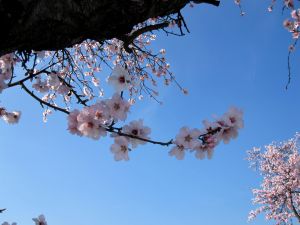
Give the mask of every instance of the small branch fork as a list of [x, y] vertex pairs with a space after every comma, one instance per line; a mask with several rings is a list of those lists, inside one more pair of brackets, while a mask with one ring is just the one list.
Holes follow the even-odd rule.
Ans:
[[[182, 29], [182, 25], [186, 30], [189, 34], [190, 32], [184, 19], [183, 15], [182, 15], [180, 9], [177, 13], [177, 18], [175, 19], [169, 16], [162, 18], [163, 22], [156, 24], [152, 25], [148, 25], [139, 29], [138, 29], [131, 33], [130, 34], [121, 36], [120, 38], [124, 43], [124, 48], [128, 53], [132, 53], [132, 49], [129, 47], [137, 37], [145, 33], [159, 30], [163, 30], [166, 34], [170, 34], [178, 36], [183, 36], [184, 34], [183, 30]], [[215, 0], [194, 0], [193, 2], [197, 4], [205, 3], [206, 4], [210, 4], [215, 6], [219, 6], [220, 2], [221, 1]], [[180, 35], [166, 30], [164, 29], [168, 27], [173, 23], [177, 24], [178, 27], [180, 31]]]
[[70, 112], [65, 109], [59, 107], [55, 105], [49, 103], [41, 99], [37, 96], [35, 95], [33, 91], [31, 91], [26, 87], [24, 83], [22, 83], [20, 84], [22, 89], [24, 89], [24, 91], [40, 103], [40, 104], [44, 109], [44, 105], [48, 106], [49, 107], [54, 109], [54, 110], [62, 112], [66, 114], [70, 114], [68, 113]]
[[154, 24], [156, 25], [151, 25], [141, 28], [126, 36], [122, 36], [120, 39], [124, 42], [124, 46], [125, 50], [129, 53], [132, 53], [132, 49], [129, 48], [129, 45], [132, 44], [135, 39], [139, 36], [145, 33], [155, 31], [153, 30], [157, 30], [165, 28], [169, 26], [169, 22], [162, 22], [164, 23]]

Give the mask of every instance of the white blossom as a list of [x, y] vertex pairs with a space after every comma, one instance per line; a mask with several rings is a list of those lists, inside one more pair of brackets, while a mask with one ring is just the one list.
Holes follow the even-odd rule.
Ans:
[[120, 92], [126, 90], [130, 88], [131, 81], [130, 76], [127, 70], [120, 65], [116, 65], [112, 72], [111, 76], [108, 79], [108, 83], [113, 86], [116, 92]]

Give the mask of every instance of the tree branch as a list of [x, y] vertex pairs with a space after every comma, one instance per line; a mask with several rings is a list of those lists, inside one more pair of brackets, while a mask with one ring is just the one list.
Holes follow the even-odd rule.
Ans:
[[300, 222], [300, 216], [296, 208], [295, 207], [294, 202], [293, 204], [293, 199], [292, 194], [291, 192], [290, 197], [292, 208], [292, 210], [294, 214], [298, 220], [299, 224]]
[[70, 112], [64, 109], [51, 104], [45, 101], [44, 101], [38, 97], [24, 85], [24, 83], [21, 83], [20, 85], [25, 91], [26, 92], [32, 97], [40, 103], [43, 108], [43, 105], [46, 105], [54, 109], [55, 110], [60, 111], [66, 114], [70, 114], [68, 113]]
[[132, 49], [129, 48], [129, 45], [139, 36], [147, 32], [153, 31], [156, 30], [162, 29], [169, 26], [169, 22], [163, 22], [163, 23], [152, 25], [147, 26], [137, 30], [132, 33], [128, 35], [124, 35], [120, 38], [124, 43], [124, 48], [128, 53], [132, 53]]
[[221, 1], [215, 0], [194, 0], [193, 2], [197, 4], [203, 3], [210, 4], [215, 6], [219, 6], [220, 2]]
[[6, 209], [5, 207], [4, 209], [0, 209], [0, 213], [3, 213]]
[[164, 146], [168, 146], [172, 144], [173, 144], [173, 140], [171, 139], [170, 141], [166, 142], [155, 141], [148, 139], [142, 138], [134, 135], [123, 133], [121, 132], [121, 128], [109, 127], [111, 128], [106, 128], [106, 132], [107, 131], [111, 133], [117, 134], [117, 135], [131, 138], [136, 139], [150, 143], [155, 144], [161, 145]]

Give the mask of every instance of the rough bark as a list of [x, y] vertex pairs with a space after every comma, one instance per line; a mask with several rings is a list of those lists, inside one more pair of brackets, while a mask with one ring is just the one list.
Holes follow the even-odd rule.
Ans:
[[[177, 12], [183, 8], [191, 0], [0, 0], [0, 19], [2, 27], [2, 31], [0, 37], [0, 56], [18, 50], [57, 50], [69, 47], [86, 39], [98, 40], [98, 41], [121, 37], [130, 32], [133, 26], [150, 18], [169, 15]], [[198, 0], [194, 3], [206, 3], [216, 5], [220, 2], [216, 0]]]

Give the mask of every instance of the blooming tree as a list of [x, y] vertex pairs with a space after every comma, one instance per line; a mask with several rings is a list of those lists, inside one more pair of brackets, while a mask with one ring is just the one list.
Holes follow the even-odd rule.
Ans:
[[300, 165], [299, 142], [300, 134], [296, 134], [295, 137], [287, 141], [280, 143], [273, 143], [262, 148], [254, 148], [248, 152], [248, 157], [251, 167], [256, 168], [262, 176], [262, 183], [260, 187], [261, 188], [253, 189], [253, 193], [255, 197], [253, 200], [254, 204], [260, 205], [260, 207], [250, 212], [249, 216], [249, 220], [254, 219], [259, 214], [264, 212], [268, 220], [274, 219], [277, 224], [292, 224], [292, 219], [295, 218], [300, 222], [300, 213], [299, 209], [300, 205]]

